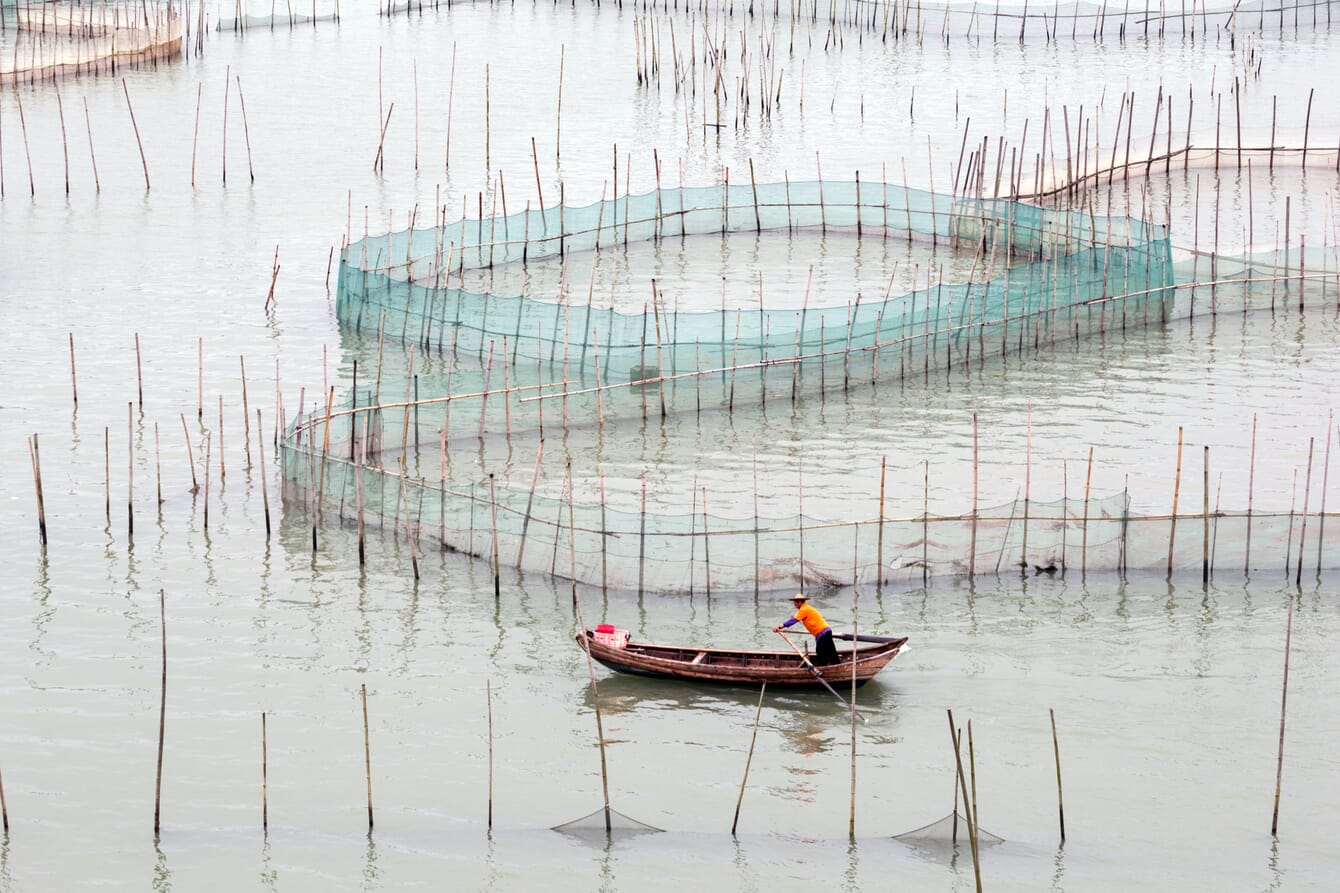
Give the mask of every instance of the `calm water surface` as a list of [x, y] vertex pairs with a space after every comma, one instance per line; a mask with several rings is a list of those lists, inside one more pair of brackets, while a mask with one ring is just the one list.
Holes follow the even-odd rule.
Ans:
[[[635, 86], [632, 10], [540, 7], [460, 7], [391, 21], [347, 10], [342, 25], [210, 36], [204, 57], [180, 65], [60, 84], [71, 161], [68, 197], [56, 90], [49, 84], [0, 93], [5, 198], [0, 201], [0, 297], [9, 325], [0, 408], [0, 757], [11, 831], [0, 839], [0, 890], [473, 889], [798, 889], [820, 880], [842, 888], [972, 889], [971, 860], [890, 839], [951, 812], [954, 775], [945, 709], [972, 726], [982, 827], [1008, 841], [984, 854], [984, 887], [996, 890], [1330, 889], [1339, 867], [1329, 829], [1338, 823], [1332, 696], [1339, 622], [1329, 578], [1291, 589], [1284, 573], [1218, 571], [1210, 586], [1158, 576], [1008, 577], [819, 598], [834, 625], [912, 637], [913, 649], [858, 695], [856, 835], [848, 842], [852, 735], [848, 715], [829, 696], [768, 693], [736, 838], [729, 835], [758, 693], [688, 688], [598, 674], [614, 808], [667, 833], [595, 841], [548, 831], [601, 805], [593, 700], [567, 583], [504, 572], [498, 600], [486, 565], [456, 555], [420, 554], [417, 583], [403, 538], [374, 534], [360, 569], [354, 532], [327, 518], [313, 552], [310, 521], [298, 505], [281, 510], [271, 444], [278, 392], [289, 409], [337, 384], [376, 347], [337, 329], [325, 278], [340, 238], [492, 191], [501, 168], [512, 209], [536, 200], [534, 166], [547, 201], [594, 202], [611, 179], [614, 143], [638, 193], [653, 188], [652, 148], [667, 180], [706, 185], [754, 166], [761, 182], [848, 171], [946, 186], [968, 116], [975, 135], [1037, 133], [1044, 106], [1097, 106], [1110, 128], [1120, 92], [1136, 88], [1143, 115], [1155, 80], [1207, 110], [1246, 58], [1224, 41], [888, 44], [846, 32], [840, 52], [823, 51], [823, 26], [798, 29], [778, 112], [704, 138], [704, 96]], [[733, 415], [674, 416], [664, 425], [574, 426], [541, 483], [555, 494], [569, 454], [584, 491], [598, 460], [615, 499], [633, 500], [645, 471], [656, 506], [680, 511], [695, 473], [717, 488], [723, 513], [749, 514], [756, 446], [764, 514], [794, 512], [802, 469], [807, 514], [871, 513], [880, 458], [889, 455], [896, 511], [920, 511], [923, 460], [930, 463], [932, 512], [965, 510], [973, 411], [983, 426], [983, 501], [1012, 499], [1030, 450], [1036, 498], [1058, 498], [1094, 446], [1096, 492], [1130, 487], [1137, 505], [1167, 510], [1177, 434], [1212, 447], [1226, 507], [1244, 505], [1252, 415], [1257, 417], [1256, 500], [1287, 509], [1313, 436], [1320, 456], [1336, 391], [1337, 317], [1322, 307], [1195, 320], [952, 372]], [[1273, 244], [1289, 197], [1291, 231], [1333, 251], [1335, 172], [1285, 169], [1253, 176], [1248, 220], [1245, 176], [1195, 168], [1110, 197], [1113, 208], [1163, 207], [1180, 249], [1210, 246], [1217, 203], [1224, 247]], [[768, 648], [787, 604], [730, 593], [691, 598], [581, 589], [583, 613], [657, 641]], [[763, 245], [726, 286], [730, 305], [755, 306], [760, 291], [794, 300], [815, 267], [819, 293], [888, 282], [891, 260], [853, 269], [824, 254], [834, 243]], [[1335, 53], [1331, 35], [1254, 38], [1261, 69], [1241, 97], [1258, 135], [1278, 95], [1282, 133], [1298, 134], [1307, 91]], [[666, 260], [642, 251], [613, 280], [616, 291], [679, 277], [687, 302], [727, 270], [718, 252]], [[158, 698], [159, 589], [166, 591], [169, 675], [161, 837], [151, 835]], [[1296, 592], [1279, 838], [1269, 836], [1289, 592]], [[458, 458], [527, 487], [535, 446], [520, 437]], [[38, 433], [51, 543], [39, 549], [27, 436]], [[1049, 708], [1056, 712], [1065, 780], [1067, 844], [1059, 849]], [[367, 685], [376, 830], [368, 836], [360, 686]], [[270, 833], [261, 832], [261, 713], [267, 714]], [[1317, 104], [1311, 134], [1335, 145], [1336, 109]], [[492, 691], [494, 827], [488, 835], [488, 688]], [[383, 174], [371, 170], [382, 120], [394, 101]], [[252, 419], [250, 460], [242, 448], [242, 361]], [[561, 158], [554, 156], [559, 55], [564, 61]], [[132, 99], [152, 186], [148, 193], [124, 94]], [[187, 443], [202, 485], [209, 432], [209, 495], [193, 493]], [[30, 195], [17, 104], [21, 99], [34, 171]], [[224, 85], [229, 84], [226, 187], [222, 182]], [[69, 336], [74, 338], [79, 402], [72, 404]], [[102, 191], [95, 192], [86, 131], [91, 129]], [[276, 304], [265, 307], [277, 245]], [[276, 526], [266, 539], [262, 481]]]

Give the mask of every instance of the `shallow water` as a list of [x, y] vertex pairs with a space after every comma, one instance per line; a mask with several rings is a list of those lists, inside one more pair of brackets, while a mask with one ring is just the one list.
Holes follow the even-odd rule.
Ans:
[[[1008, 841], [984, 854], [984, 886], [999, 890], [1327, 889], [1339, 866], [1328, 833], [1337, 820], [1331, 694], [1338, 618], [1326, 584], [1304, 577], [1293, 628], [1279, 841], [1269, 837], [1288, 596], [1286, 573], [1218, 570], [1208, 590], [1181, 576], [997, 577], [859, 594], [861, 630], [911, 636], [913, 648], [858, 694], [856, 845], [847, 843], [851, 736], [848, 715], [827, 695], [768, 693], [735, 842], [729, 834], [758, 693], [686, 688], [598, 673], [614, 807], [667, 833], [592, 843], [546, 830], [601, 805], [591, 690], [566, 583], [504, 572], [497, 602], [487, 565], [454, 554], [417, 554], [418, 584], [403, 537], [374, 535], [360, 569], [354, 531], [327, 517], [316, 538], [301, 505], [280, 510], [271, 434], [281, 390], [287, 411], [348, 380], [351, 359], [375, 357], [376, 345], [337, 329], [324, 277], [343, 235], [403, 227], [409, 208], [474, 201], [504, 169], [512, 209], [535, 199], [533, 166], [549, 200], [598, 201], [617, 142], [636, 193], [653, 188], [652, 148], [668, 180], [703, 185], [754, 166], [760, 182], [847, 170], [946, 185], [968, 116], [975, 134], [1038, 130], [1043, 105], [1102, 106], [1109, 123], [1117, 94], [1163, 81], [1180, 98], [1193, 83], [1200, 110], [1246, 60], [1224, 41], [886, 44], [845, 31], [841, 52], [823, 52], [824, 25], [798, 29], [778, 112], [704, 138], [704, 97], [635, 86], [631, 8], [455, 6], [391, 20], [347, 9], [341, 25], [209, 35], [205, 55], [182, 64], [60, 84], [70, 155], [69, 197], [55, 88], [46, 84], [1, 92], [0, 298], [13, 336], [1, 355], [0, 471], [0, 761], [11, 832], [0, 840], [0, 889], [394, 889], [454, 885], [480, 889], [796, 888], [820, 878], [854, 891], [894, 879], [919, 888], [972, 888], [967, 849], [953, 861], [888, 839], [950, 813], [954, 777], [944, 708], [973, 730], [982, 826]], [[802, 477], [806, 514], [872, 513], [881, 456], [890, 456], [890, 514], [920, 512], [925, 460], [932, 512], [966, 509], [973, 411], [983, 430], [983, 503], [1013, 498], [1028, 454], [1037, 500], [1073, 493], [1092, 445], [1095, 493], [1129, 488], [1136, 503], [1158, 512], [1170, 504], [1177, 426], [1189, 445], [1210, 444], [1225, 506], [1242, 507], [1250, 468], [1258, 504], [1288, 509], [1311, 437], [1323, 438], [1336, 380], [1336, 314], [1319, 307], [1198, 319], [952, 371], [733, 414], [674, 415], [664, 424], [574, 425], [541, 484], [558, 494], [564, 456], [572, 455], [581, 497], [599, 460], [613, 499], [632, 501], [646, 472], [654, 505], [681, 511], [693, 475], [712, 480], [723, 513], [751, 514], [756, 444], [763, 514], [795, 511]], [[786, 604], [745, 595], [659, 596], [581, 589], [586, 623], [608, 620], [652, 640], [770, 648]], [[1224, 246], [1272, 244], [1289, 196], [1292, 232], [1332, 247], [1334, 171], [1283, 169], [1252, 178], [1250, 231], [1242, 235], [1245, 179], [1221, 171]], [[1263, 66], [1241, 98], [1257, 129], [1278, 94], [1282, 133], [1298, 134], [1307, 90], [1335, 53], [1324, 32], [1253, 38]], [[1164, 207], [1180, 249], [1212, 245], [1210, 171], [1173, 172], [1150, 190], [1115, 190], [1113, 208]], [[823, 255], [837, 241], [759, 246], [766, 293], [802, 294], [810, 265], [842, 289], [867, 277]], [[169, 664], [162, 837], [151, 836], [158, 699], [158, 589], [166, 591]], [[528, 487], [534, 442], [519, 434], [512, 443], [464, 444], [454, 460]], [[27, 435], [38, 433], [51, 545], [39, 549]], [[1056, 712], [1065, 781], [1067, 845], [1059, 850], [1048, 708]], [[367, 684], [376, 830], [368, 837], [359, 687]], [[260, 832], [260, 713], [267, 713], [270, 836]], [[494, 829], [488, 836], [487, 685], [494, 695]], [[1335, 145], [1336, 109], [1317, 102], [1309, 126], [1316, 142]], [[850, 625], [851, 591], [819, 600], [834, 625]], [[559, 54], [564, 64], [561, 160], [553, 159]], [[241, 361], [245, 359], [252, 458], [242, 450]], [[381, 122], [394, 101], [383, 174], [372, 171]], [[757, 302], [757, 276], [740, 276], [727, 299]], [[144, 144], [149, 192], [125, 105], [128, 91]], [[636, 291], [652, 262], [642, 248], [624, 283]], [[96, 192], [81, 108], [86, 98], [101, 189]], [[222, 182], [224, 80], [230, 79], [226, 187]], [[33, 170], [31, 196], [16, 103], [21, 97]], [[414, 78], [418, 79], [420, 168], [414, 170]], [[703, 253], [703, 282], [720, 276], [722, 257]], [[276, 246], [281, 267], [273, 306], [265, 308]], [[71, 399], [70, 334], [74, 340], [79, 401]], [[276, 529], [266, 540], [262, 480]], [[443, 171], [451, 105], [451, 168]]]

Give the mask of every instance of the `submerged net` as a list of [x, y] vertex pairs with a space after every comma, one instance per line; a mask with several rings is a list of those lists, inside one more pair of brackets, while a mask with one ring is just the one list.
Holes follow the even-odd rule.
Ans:
[[[969, 844], [969, 825], [965, 817], [955, 811], [944, 817], [914, 830], [894, 835], [894, 839], [926, 849], [941, 850]], [[1004, 838], [977, 828], [978, 847], [992, 846], [1004, 843]]]
[[595, 838], [606, 839], [631, 836], [647, 833], [660, 833], [662, 829], [632, 818], [611, 808], [600, 808], [590, 814], [568, 822], [553, 826], [553, 830], [587, 839]]

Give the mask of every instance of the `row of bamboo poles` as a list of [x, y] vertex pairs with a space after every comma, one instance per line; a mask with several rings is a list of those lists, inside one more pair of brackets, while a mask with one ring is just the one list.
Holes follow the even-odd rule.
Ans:
[[[241, 118], [249, 178], [254, 183], [255, 177], [249, 127], [240, 74], [232, 76], [230, 66], [226, 69], [222, 116], [223, 123], [220, 152], [222, 181], [226, 186], [228, 173], [228, 113], [231, 106], [230, 98], [234, 90]], [[13, 94], [31, 197], [36, 197], [36, 180], [29, 143], [27, 120], [21, 95], [17, 91]], [[65, 195], [71, 193], [71, 145], [64, 112], [64, 103], [58, 86], [53, 85], [60, 125]], [[152, 190], [148, 162], [125, 77], [121, 80], [130, 126], [139, 152], [146, 191]], [[92, 116], [85, 96], [83, 104], [91, 177], [97, 194], [101, 192], [101, 178], [99, 174], [92, 125]], [[199, 145], [199, 129], [204, 83], [198, 83], [191, 154], [190, 183], [193, 188], [196, 184], [196, 164]], [[4, 169], [4, 121], [0, 115], [0, 200], [6, 195]]]

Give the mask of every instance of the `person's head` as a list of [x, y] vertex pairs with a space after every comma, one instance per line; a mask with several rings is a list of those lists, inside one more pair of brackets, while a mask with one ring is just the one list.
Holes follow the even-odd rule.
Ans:
[[793, 605], [797, 610], [808, 602], [808, 597], [802, 593], [797, 593], [790, 598]]

